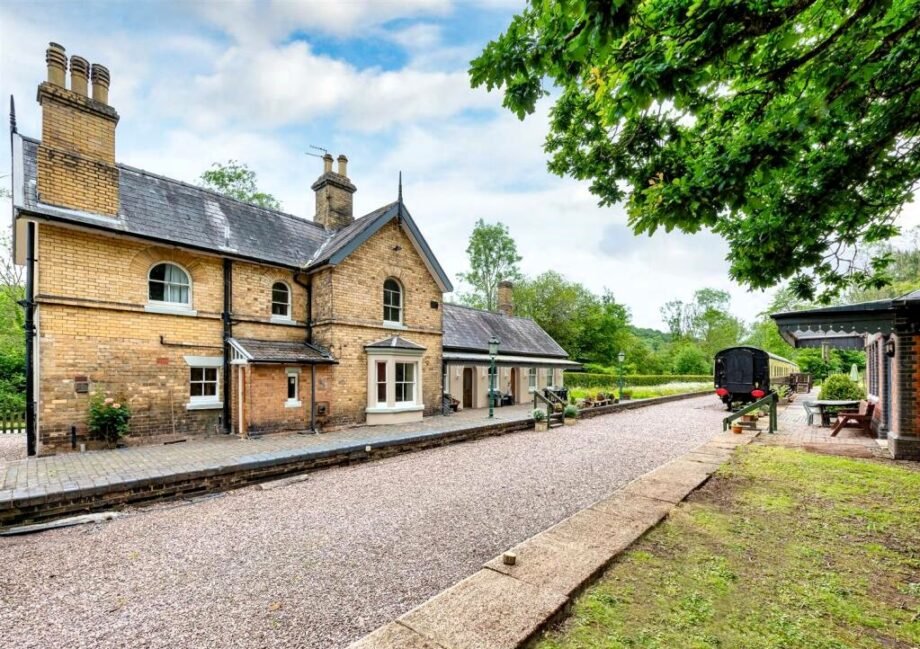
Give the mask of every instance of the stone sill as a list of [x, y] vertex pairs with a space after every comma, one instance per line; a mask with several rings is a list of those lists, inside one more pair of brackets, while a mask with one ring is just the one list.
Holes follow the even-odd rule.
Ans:
[[189, 317], [197, 317], [197, 310], [180, 306], [171, 306], [167, 304], [157, 304], [149, 303], [144, 306], [144, 311], [150, 313], [184, 316]]
[[203, 402], [190, 402], [186, 404], [186, 410], [205, 410], [220, 409], [224, 406], [222, 402], [208, 401]]
[[365, 412], [368, 414], [383, 414], [420, 411], [424, 410], [424, 405], [413, 405], [415, 404], [407, 406], [383, 407], [378, 407], [366, 408]]

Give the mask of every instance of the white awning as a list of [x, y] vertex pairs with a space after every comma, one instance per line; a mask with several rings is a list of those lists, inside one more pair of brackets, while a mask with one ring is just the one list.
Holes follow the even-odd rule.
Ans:
[[[581, 364], [562, 358], [539, 357], [504, 355], [500, 354], [495, 357], [496, 366], [513, 366], [559, 368], [575, 370], [581, 368]], [[443, 352], [443, 359], [445, 363], [467, 365], [490, 365], [491, 361], [489, 354], [479, 353], [451, 352]]]

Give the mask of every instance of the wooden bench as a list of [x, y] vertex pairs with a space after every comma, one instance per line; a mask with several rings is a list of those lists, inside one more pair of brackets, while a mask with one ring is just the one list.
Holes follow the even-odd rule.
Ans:
[[862, 399], [859, 405], [859, 409], [854, 411], [850, 410], [844, 410], [837, 413], [838, 419], [837, 423], [830, 436], [836, 436], [845, 426], [861, 428], [868, 435], [872, 436], [871, 424], [873, 413], [875, 408], [875, 404]]

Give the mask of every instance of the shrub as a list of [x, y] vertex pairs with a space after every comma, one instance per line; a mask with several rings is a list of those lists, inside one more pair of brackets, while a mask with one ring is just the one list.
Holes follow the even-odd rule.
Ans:
[[128, 433], [130, 429], [130, 421], [132, 414], [129, 408], [126, 404], [111, 397], [107, 397], [101, 393], [97, 393], [90, 398], [88, 418], [88, 428], [90, 432], [102, 436], [106, 441], [113, 443]]
[[[624, 376], [624, 383], [629, 386], [653, 386], [676, 382], [710, 382], [714, 379], [711, 374], [691, 375], [660, 374], [662, 375], [630, 375]], [[564, 372], [564, 384], [568, 387], [572, 387], [612, 389], [617, 383], [617, 377], [611, 374], [580, 372]]]
[[564, 418], [576, 418], [579, 413], [577, 408], [573, 405], [566, 405], [564, 412]]
[[545, 420], [546, 414], [542, 409], [537, 408], [532, 411], [532, 416], [535, 421], [539, 422]]
[[819, 399], [824, 400], [860, 400], [866, 398], [866, 394], [864, 389], [854, 382], [853, 382], [846, 374], [831, 374], [823, 382], [819, 395]]

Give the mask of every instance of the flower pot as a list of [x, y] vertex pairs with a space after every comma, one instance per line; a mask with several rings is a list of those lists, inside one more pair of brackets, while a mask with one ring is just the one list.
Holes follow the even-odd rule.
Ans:
[[577, 422], [577, 418], [572, 417], [574, 418], [564, 418], [564, 424], [567, 426], [574, 426]]
[[541, 421], [535, 421], [535, 432], [546, 432], [548, 429], [548, 423], [545, 419]]
[[738, 423], [736, 422], [732, 424], [732, 428], [731, 429], [733, 434], [741, 434], [743, 430], [742, 426]]

